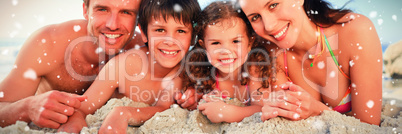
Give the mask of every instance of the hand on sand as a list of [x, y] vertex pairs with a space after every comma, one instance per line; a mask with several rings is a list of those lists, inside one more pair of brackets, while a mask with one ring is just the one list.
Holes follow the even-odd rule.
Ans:
[[87, 126], [85, 119], [85, 114], [78, 110], [76, 110], [73, 115], [69, 117], [67, 123], [63, 124], [59, 127], [58, 132], [76, 133], [78, 133], [80, 132], [82, 128]]
[[101, 128], [100, 128], [98, 133], [102, 134], [107, 133], [113, 133], [126, 134], [128, 126], [128, 119], [127, 114], [128, 116], [129, 112], [124, 112], [124, 110], [122, 110], [122, 107], [115, 107], [107, 116], [103, 122]]
[[28, 103], [27, 113], [29, 117], [33, 123], [40, 127], [44, 127], [57, 129], [62, 124], [67, 122], [68, 116], [73, 115], [75, 109], [78, 109], [81, 105], [81, 101], [83, 101], [87, 98], [84, 96], [79, 96], [79, 95], [56, 91], [49, 91], [49, 92], [35, 96], [28, 97], [29, 101]]
[[175, 101], [176, 99], [177, 104], [178, 104], [183, 108], [187, 108], [189, 110], [193, 110], [197, 108], [198, 102], [201, 99], [202, 95], [202, 94], [197, 93], [194, 88], [190, 88], [186, 90], [184, 94], [177, 92], [174, 96]]

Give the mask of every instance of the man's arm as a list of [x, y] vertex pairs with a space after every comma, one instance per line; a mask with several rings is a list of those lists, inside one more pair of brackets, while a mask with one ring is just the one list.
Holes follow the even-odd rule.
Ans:
[[[34, 33], [24, 44], [17, 57], [14, 68], [0, 84], [0, 91], [2, 95], [0, 98], [0, 119], [5, 120], [0, 122], [0, 126], [6, 126], [14, 123], [18, 120], [27, 121], [27, 122], [32, 121], [38, 126], [43, 127], [57, 128], [59, 125], [67, 120], [67, 116], [72, 114], [75, 107], [79, 107], [79, 102], [83, 99], [77, 96], [73, 96], [69, 94], [60, 92], [51, 92], [38, 96], [34, 96], [40, 82], [41, 77], [49, 73], [61, 65], [64, 53], [60, 54], [57, 46], [53, 44], [54, 40], [51, 35], [54, 28], [54, 25], [43, 28]], [[48, 123], [49, 119], [52, 123]]]

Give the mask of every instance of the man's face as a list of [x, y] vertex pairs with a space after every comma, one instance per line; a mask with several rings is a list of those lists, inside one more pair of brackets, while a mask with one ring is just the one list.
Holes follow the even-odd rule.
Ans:
[[141, 0], [90, 0], [89, 6], [87, 7], [84, 6], [84, 17], [88, 20], [88, 24], [87, 29], [89, 35], [98, 38], [98, 45], [109, 55], [115, 55], [124, 47], [126, 43], [132, 39], [133, 33], [135, 28], [136, 18], [140, 4]]

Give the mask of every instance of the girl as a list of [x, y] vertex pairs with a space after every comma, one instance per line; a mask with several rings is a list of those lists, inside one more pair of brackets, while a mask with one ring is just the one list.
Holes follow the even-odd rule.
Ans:
[[[207, 116], [210, 121], [215, 123], [222, 122], [238, 122], [255, 113], [261, 111], [262, 102], [259, 100], [262, 89], [269, 88], [269, 81], [268, 77], [270, 73], [270, 62], [268, 53], [263, 46], [259, 48], [255, 42], [254, 33], [250, 24], [246, 23], [247, 19], [242, 13], [240, 9], [235, 8], [234, 3], [225, 1], [227, 2], [215, 2], [206, 7], [201, 13], [197, 22], [196, 30], [199, 39], [194, 49], [189, 52], [186, 62], [187, 78], [185, 84], [188, 87], [194, 87], [204, 93], [212, 90], [214, 91], [202, 97], [208, 103], [200, 104], [198, 108], [203, 114]], [[224, 101], [229, 100], [235, 98], [240, 100], [248, 106], [241, 107], [225, 103]], [[258, 62], [259, 64], [252, 64]], [[249, 60], [245, 63], [248, 58]]]
[[381, 47], [379, 39], [373, 25], [367, 17], [359, 14], [353, 13], [349, 10], [330, 8], [330, 4], [323, 0], [239, 0], [242, 9], [258, 35], [277, 45], [266, 46], [270, 49], [274, 49], [277, 47], [284, 49], [281, 53], [277, 53], [277, 61], [278, 65], [286, 74], [290, 81], [295, 84], [287, 83], [281, 86], [284, 89], [291, 89], [286, 93], [299, 100], [288, 105], [279, 104], [274, 104], [267, 102], [262, 109], [263, 113], [262, 119], [264, 120], [278, 116], [282, 116], [294, 120], [304, 119], [310, 116], [318, 115], [324, 110], [334, 110], [355, 117], [363, 122], [379, 125], [380, 121], [382, 92], [381, 88], [382, 62]]

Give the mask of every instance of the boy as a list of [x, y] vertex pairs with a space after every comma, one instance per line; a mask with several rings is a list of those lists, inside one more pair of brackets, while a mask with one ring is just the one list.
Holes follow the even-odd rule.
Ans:
[[200, 11], [199, 3], [195, 0], [177, 0], [173, 1], [169, 0], [143, 0], [140, 7], [139, 16], [139, 25], [141, 32], [141, 36], [144, 42], [147, 42], [145, 47], [136, 46], [135, 48], [117, 56], [109, 61], [100, 73], [97, 79], [86, 92], [84, 95], [88, 96], [87, 101], [82, 102], [80, 109], [70, 118], [65, 128], [77, 128], [80, 130], [83, 126], [73, 126], [79, 122], [85, 122], [84, 119], [87, 114], [92, 114], [106, 102], [117, 88], [121, 94], [137, 102], [143, 102], [150, 105], [150, 107], [141, 108], [127, 107], [115, 107], [109, 114], [104, 121], [99, 132], [102, 133], [110, 132], [117, 133], [125, 133], [128, 125], [139, 126], [149, 119], [157, 112], [161, 112], [169, 108], [174, 102], [173, 97], [173, 93], [182, 89], [181, 78], [177, 77], [181, 70], [181, 62], [193, 41], [194, 37], [192, 23]]

